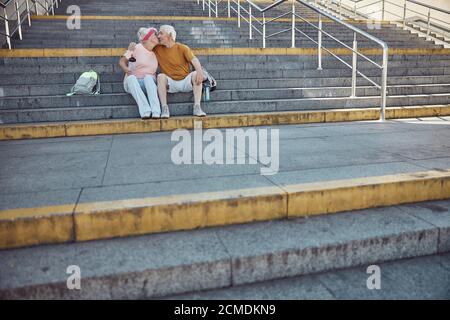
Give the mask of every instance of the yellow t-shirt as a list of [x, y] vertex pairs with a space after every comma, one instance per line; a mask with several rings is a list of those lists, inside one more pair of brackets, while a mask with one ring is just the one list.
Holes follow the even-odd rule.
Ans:
[[160, 45], [156, 46], [153, 50], [157, 57], [161, 72], [165, 74], [174, 80], [178, 81], [182, 80], [188, 76], [190, 72], [190, 63], [195, 57], [191, 50], [188, 46], [179, 43], [175, 43], [174, 47], [168, 48], [166, 46]]

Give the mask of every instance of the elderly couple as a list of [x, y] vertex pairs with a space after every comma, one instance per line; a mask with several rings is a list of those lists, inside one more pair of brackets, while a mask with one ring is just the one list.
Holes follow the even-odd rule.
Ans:
[[[200, 63], [188, 46], [176, 42], [176, 31], [172, 26], [162, 25], [159, 31], [154, 28], [140, 28], [138, 32], [139, 44], [131, 43], [127, 51], [121, 58], [119, 64], [125, 73], [124, 86], [125, 91], [133, 96], [137, 103], [141, 119], [158, 118], [169, 118], [170, 114], [167, 102], [167, 93], [188, 92], [193, 92], [194, 96], [193, 116], [206, 116], [201, 107], [202, 85], [204, 74]], [[195, 71], [190, 72], [190, 64], [194, 67]], [[156, 76], [159, 63], [160, 73]]]

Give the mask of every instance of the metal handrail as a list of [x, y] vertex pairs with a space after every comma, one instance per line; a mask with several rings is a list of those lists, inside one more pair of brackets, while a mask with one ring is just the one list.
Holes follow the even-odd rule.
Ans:
[[[405, 29], [407, 21], [412, 24], [414, 24], [412, 19], [407, 18], [407, 13], [414, 13], [420, 16], [426, 17], [426, 36], [427, 40], [432, 40], [431, 34], [432, 22], [438, 22], [444, 24], [444, 26], [439, 26], [439, 29], [445, 29], [450, 30], [450, 18], [443, 20], [432, 16], [432, 12], [435, 11], [444, 14], [450, 15], [450, 11], [415, 0], [403, 0], [403, 6], [388, 0], [379, 0], [368, 5], [358, 6], [360, 2], [369, 0], [347, 0], [354, 3], [354, 9], [348, 8], [348, 10], [353, 11], [354, 17], [360, 16], [361, 17], [370, 18], [371, 13], [372, 14], [381, 12], [382, 16], [381, 20], [385, 20], [386, 13], [401, 19], [395, 20], [402, 23]], [[378, 5], [381, 3], [381, 9], [380, 9], [370, 13], [366, 13], [358, 12], [358, 10], [374, 5]], [[403, 17], [390, 11], [386, 7], [386, 3], [403, 9]], [[407, 7], [409, 3], [420, 6], [428, 11], [427, 14]], [[342, 0], [327, 0], [333, 4], [339, 5], [339, 13], [342, 17]], [[321, 4], [327, 7], [327, 2]], [[438, 30], [434, 30], [435, 33], [439, 34]]]
[[[385, 42], [370, 34], [325, 12], [317, 7], [304, 0], [280, 0], [264, 8], [261, 8], [250, 0], [227, 0], [228, 10], [228, 17], [231, 17], [231, 11], [237, 13], [238, 27], [241, 27], [241, 19], [249, 23], [249, 39], [253, 39], [253, 30], [257, 30], [262, 36], [263, 44], [264, 49], [266, 46], [266, 39], [282, 33], [291, 31], [291, 47], [295, 49], [296, 39], [296, 32], [300, 33], [313, 42], [318, 45], [318, 70], [322, 70], [322, 49], [330, 54], [352, 70], [352, 84], [350, 97], [356, 97], [356, 76], [360, 75], [381, 91], [381, 110], [380, 115], [383, 122], [385, 119], [385, 113], [387, 97], [387, 78], [388, 56], [388, 46]], [[343, 26], [352, 31], [354, 35], [353, 46], [351, 47], [346, 44], [322, 29], [322, 17], [325, 17]], [[381, 65], [359, 52], [357, 42], [357, 33], [381, 46], [383, 52]], [[352, 52], [352, 65], [343, 60], [330, 50], [326, 48], [322, 45], [322, 35], [328, 36]], [[369, 78], [357, 69], [357, 61], [358, 55], [371, 63], [381, 70], [381, 84], [378, 84]], [[278, 20], [286, 16], [291, 16], [291, 27], [272, 34], [267, 35], [266, 30], [266, 25], [271, 22]], [[296, 11], [295, 4], [300, 4], [317, 13], [319, 18], [317, 26], [301, 16]], [[291, 10], [274, 18], [267, 20], [265, 14], [268, 11], [288, 1], [292, 3]], [[300, 19], [318, 31], [318, 37], [317, 41], [296, 27], [296, 18]], [[258, 29], [253, 25], [253, 21], [258, 21], [258, 18], [252, 14], [252, 9], [262, 14], [262, 31]], [[248, 9], [244, 8], [240, 3], [248, 3]], [[247, 17], [242, 16], [242, 12], [246, 13]], [[203, 0], [203, 2], [207, 1], [211, 2], [211, 0]], [[196, 1], [200, 4], [200, 0]], [[232, 4], [236, 4], [235, 8]]]
[[[0, 15], [0, 19], [5, 22], [5, 33], [0, 32], [0, 35], [5, 36], [7, 44], [9, 49], [12, 49], [11, 40], [14, 35], [18, 33], [20, 41], [23, 39], [22, 32], [22, 26], [25, 20], [28, 20], [28, 26], [31, 26], [31, 14], [30, 1], [34, 4], [35, 14], [39, 15], [38, 5], [44, 9], [43, 14], [49, 15], [51, 11], [54, 16], [54, 9], [59, 7], [60, 0], [50, 0], [50, 4], [48, 0], [45, 0], [45, 6], [37, 0], [23, 0], [19, 6], [18, 0], [8, 0], [5, 2], [0, 4], [3, 10], [3, 16]], [[11, 5], [14, 5], [12, 14], [15, 18], [14, 19], [8, 18], [8, 11]], [[16, 25], [12, 31], [10, 28], [10, 24], [12, 24], [15, 23]], [[21, 17], [23, 12], [26, 12], [25, 16]], [[24, 10], [21, 9], [25, 6]]]
[[[443, 13], [450, 14], [450, 11], [427, 4], [419, 1], [413, 0], [407, 0], [405, 1], [409, 2], [422, 6], [438, 11]], [[364, 1], [368, 1], [366, 0], [347, 0], [356, 3], [357, 3]], [[378, 3], [382, 1], [383, 0], [379, 0]], [[385, 1], [388, 2], [387, 0]], [[393, 2], [392, 4], [394, 4]]]

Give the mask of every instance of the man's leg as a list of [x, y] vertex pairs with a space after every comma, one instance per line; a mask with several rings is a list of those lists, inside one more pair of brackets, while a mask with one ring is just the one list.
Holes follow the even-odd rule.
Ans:
[[151, 109], [146, 97], [142, 90], [137, 78], [133, 75], [129, 75], [126, 79], [124, 83], [124, 88], [126, 92], [132, 95], [136, 102], [138, 106], [139, 111], [141, 118], [147, 118], [151, 116]]
[[162, 108], [161, 118], [167, 118], [171, 115], [169, 115], [169, 111], [167, 103], [167, 93], [168, 77], [164, 74], [159, 74], [157, 77], [157, 81], [158, 93]]
[[144, 77], [144, 82], [146, 91], [152, 114], [152, 117], [157, 118], [159, 118], [161, 114], [160, 102], [158, 98], [158, 89], [153, 76], [148, 75]]
[[198, 86], [195, 82], [195, 79], [197, 74], [196, 71], [193, 71], [191, 76], [191, 80], [193, 88], [194, 100], [194, 105], [200, 105], [201, 103], [202, 88], [202, 84], [200, 83]]
[[202, 87], [202, 83], [198, 84], [196, 84], [195, 80], [197, 73], [196, 71], [195, 71], [191, 73], [191, 79], [194, 97], [193, 115], [198, 116], [204, 116], [206, 115], [201, 108], [201, 103]]

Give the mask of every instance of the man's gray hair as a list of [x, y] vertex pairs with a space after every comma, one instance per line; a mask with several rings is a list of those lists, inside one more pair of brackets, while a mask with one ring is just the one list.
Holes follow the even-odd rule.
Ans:
[[177, 35], [175, 30], [173, 26], [167, 25], [163, 25], [160, 27], [160, 31], [162, 31], [168, 34], [169, 34], [173, 41], [176, 41], [176, 37]]

